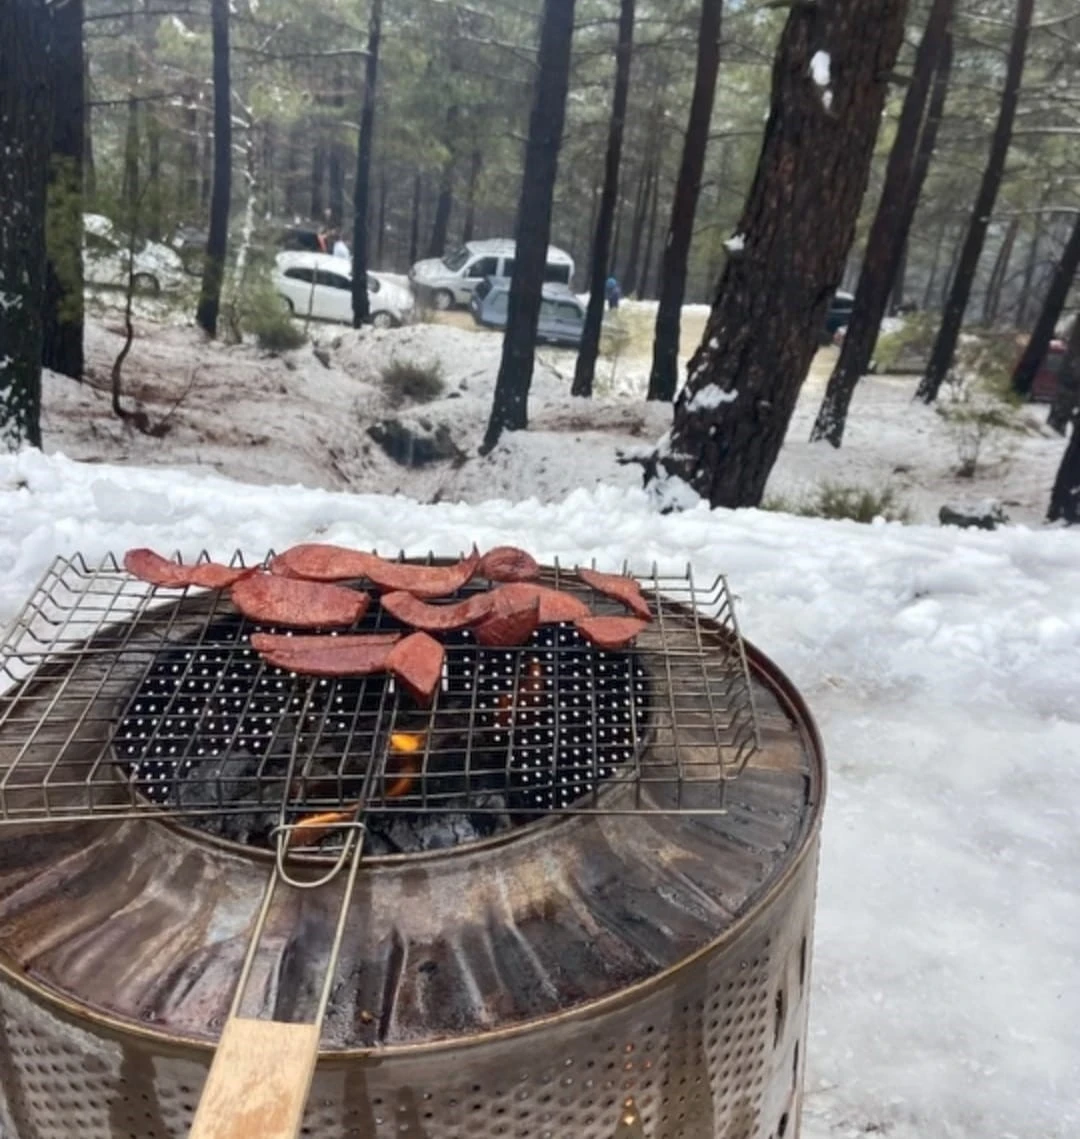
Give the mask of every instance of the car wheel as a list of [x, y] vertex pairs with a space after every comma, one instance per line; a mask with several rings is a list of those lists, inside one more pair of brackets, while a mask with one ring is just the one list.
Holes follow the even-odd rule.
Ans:
[[289, 298], [280, 294], [278, 298], [280, 303], [282, 311], [287, 315], [292, 316], [295, 312], [294, 304]]
[[147, 273], [136, 273], [132, 279], [133, 289], [139, 293], [151, 295], [156, 295], [160, 293], [161, 289], [159, 281], [153, 274]]
[[372, 315], [372, 324], [377, 329], [388, 329], [396, 327], [397, 322], [391, 313], [384, 311], [379, 311]]
[[433, 299], [434, 306], [436, 310], [445, 312], [451, 309], [454, 304], [454, 299], [453, 294], [449, 291], [444, 289], [440, 289], [435, 292]]

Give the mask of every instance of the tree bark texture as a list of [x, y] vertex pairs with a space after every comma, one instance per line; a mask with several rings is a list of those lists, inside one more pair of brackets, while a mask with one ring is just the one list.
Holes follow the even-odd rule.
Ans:
[[810, 435], [811, 441], [827, 440], [833, 447], [840, 447], [854, 390], [868, 369], [931, 158], [942, 113], [950, 68], [949, 26], [954, 0], [934, 0], [916, 57], [887, 164], [881, 197], [870, 229], [852, 311], [840, 353]]
[[1004, 171], [1018, 103], [1033, 10], [1034, 0], [1018, 0], [1002, 98], [988, 159], [965, 238], [956, 272], [944, 308], [943, 317], [927, 368], [916, 394], [926, 403], [932, 403], [952, 365], [956, 347], [983, 247]]
[[231, 188], [231, 105], [229, 43], [229, 0], [211, 0], [214, 109], [214, 156], [209, 228], [201, 289], [195, 320], [210, 337], [216, 336], [227, 249]]
[[590, 260], [590, 293], [582, 339], [577, 358], [571, 392], [574, 396], [591, 397], [605, 304], [605, 288], [618, 191], [619, 176], [632, 61], [635, 0], [621, 0], [620, 6], [613, 99], [605, 159], [604, 178]]
[[1020, 217], [1015, 217], [1009, 222], [995, 261], [985, 298], [983, 313], [983, 325], [991, 327], [996, 323], [1000, 309], [1001, 296], [1008, 272], [1013, 250], [1020, 226]]
[[359, 124], [356, 172], [353, 195], [352, 302], [353, 327], [358, 328], [369, 319], [370, 309], [367, 289], [369, 196], [375, 124], [375, 108], [382, 23], [383, 0], [372, 0], [368, 31], [367, 55], [365, 64], [364, 101]]
[[1074, 321], [1060, 375], [1061, 399], [1055, 405], [1055, 411], [1059, 411], [1059, 405], [1068, 412], [1063, 430], [1071, 418], [1072, 433], [1053, 487], [1048, 513], [1048, 521], [1063, 520], [1070, 524], [1080, 523], [1080, 407], [1080, 317]]
[[85, 88], [83, 40], [83, 0], [70, 0], [52, 9], [51, 75], [53, 111], [47, 221], [47, 268], [42, 308], [43, 330], [43, 366], [75, 379], [81, 379], [84, 365], [84, 297], [82, 251], [83, 227], [83, 162], [85, 150]]
[[[646, 465], [646, 482], [660, 506], [669, 510], [704, 498], [714, 507], [758, 506], [816, 348], [826, 309], [841, 279], [866, 186], [891, 72], [900, 46], [907, 6], [905, 0], [822, 0], [817, 5], [793, 7], [783, 31], [773, 69], [771, 103], [756, 174], [737, 229], [741, 241], [730, 251], [700, 346], [690, 362], [688, 382], [676, 402], [672, 430]], [[828, 86], [817, 83], [811, 67], [822, 78], [819, 51], [829, 53]]]
[[1018, 394], [1025, 396], [1030, 394], [1035, 377], [1045, 357], [1078, 270], [1080, 266], [1080, 214], [1077, 214], [1063, 253], [1055, 267], [1045, 299], [1029, 341], [1015, 368], [1012, 379], [1012, 389]]
[[0, 153], [5, 157], [0, 164], [0, 445], [13, 451], [25, 444], [41, 447], [40, 417], [42, 341], [41, 301], [46, 265], [46, 207], [51, 127], [50, 82], [50, 14], [45, 0], [22, 0], [0, 4]]
[[720, 35], [723, 0], [702, 0], [694, 85], [680, 169], [673, 197], [671, 218], [662, 255], [657, 319], [655, 329], [653, 361], [647, 396], [649, 400], [672, 401], [677, 386], [682, 304], [684, 300], [690, 247], [703, 174], [720, 58]]
[[569, 79], [575, 0], [545, 0], [542, 13], [533, 105], [530, 120], [516, 227], [516, 254], [502, 355], [491, 412], [481, 450], [486, 455], [498, 442], [503, 430], [524, 430], [527, 426], [527, 403], [535, 359], [536, 336], [551, 226], [552, 205], [562, 139]]

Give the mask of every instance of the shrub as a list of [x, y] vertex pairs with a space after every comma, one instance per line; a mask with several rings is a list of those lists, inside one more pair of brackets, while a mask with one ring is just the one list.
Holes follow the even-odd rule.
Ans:
[[881, 517], [888, 521], [910, 522], [912, 518], [909, 508], [900, 503], [893, 488], [887, 486], [878, 491], [863, 487], [826, 482], [812, 492], [810, 496], [801, 500], [786, 496], [771, 496], [763, 502], [762, 509], [805, 517], [816, 517], [833, 520], [843, 519], [868, 524]]
[[414, 360], [393, 358], [380, 374], [387, 400], [394, 406], [400, 406], [405, 403], [426, 403], [437, 399], [445, 389], [441, 365], [437, 360], [423, 362]]
[[929, 357], [937, 331], [939, 320], [930, 314], [914, 314], [905, 317], [902, 326], [895, 331], [883, 333], [879, 337], [875, 348], [874, 359], [878, 372], [887, 373], [922, 372]]
[[240, 325], [244, 331], [254, 336], [257, 344], [261, 349], [275, 354], [299, 348], [308, 340], [305, 334], [296, 324], [278, 296], [267, 283], [256, 288], [244, 299], [240, 316]]

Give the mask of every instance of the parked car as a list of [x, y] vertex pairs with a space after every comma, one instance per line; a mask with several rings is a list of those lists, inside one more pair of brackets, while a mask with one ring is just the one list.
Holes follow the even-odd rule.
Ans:
[[207, 229], [186, 223], [178, 223], [169, 242], [170, 247], [177, 252], [183, 264], [185, 272], [192, 276], [201, 276], [208, 235]]
[[[97, 214], [85, 214], [83, 218], [84, 228], [84, 273], [86, 284], [126, 288], [129, 274], [129, 238], [116, 229], [110, 218]], [[182, 285], [184, 278], [184, 267], [180, 256], [172, 249], [161, 243], [136, 239], [132, 261], [134, 287], [139, 292], [153, 294]]]
[[[422, 260], [414, 264], [409, 274], [410, 284], [422, 302], [443, 312], [457, 305], [467, 305], [480, 281], [486, 278], [509, 279], [513, 275], [517, 243], [509, 239], [491, 239], [469, 242], [446, 257]], [[569, 254], [554, 247], [549, 247], [545, 275], [546, 282], [569, 287], [573, 279], [574, 263]]]
[[[326, 254], [301, 252], [284, 252], [277, 255], [273, 277], [275, 289], [290, 312], [315, 319], [352, 324], [352, 288], [351, 265], [347, 260]], [[369, 272], [367, 282], [372, 324], [379, 328], [397, 327], [411, 318], [414, 306], [413, 297], [407, 288]]]
[[[566, 285], [548, 283], [543, 289], [537, 334], [538, 340], [552, 344], [576, 347], [580, 345], [585, 322], [586, 306]], [[510, 280], [488, 277], [479, 283], [470, 301], [470, 310], [477, 324], [491, 328], [506, 328], [510, 288]]]
[[837, 334], [849, 324], [854, 304], [854, 296], [850, 293], [838, 290], [830, 302], [826, 316], [825, 325], [821, 335], [821, 343], [825, 345], [837, 343]]

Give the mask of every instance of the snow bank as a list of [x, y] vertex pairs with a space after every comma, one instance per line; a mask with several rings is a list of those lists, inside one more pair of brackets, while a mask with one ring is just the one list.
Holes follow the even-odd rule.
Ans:
[[880, 1131], [895, 1139], [1072, 1139], [1078, 1133], [1080, 882], [1080, 683], [1080, 535], [1012, 528], [990, 534], [911, 527], [820, 522], [752, 511], [655, 516], [642, 491], [601, 486], [552, 503], [492, 501], [474, 505], [422, 505], [407, 498], [253, 486], [186, 472], [92, 465], [27, 452], [0, 460], [0, 623], [10, 618], [54, 555], [80, 550], [93, 558], [137, 544], [226, 557], [239, 545], [250, 556], [309, 537], [408, 553], [461, 551], [471, 543], [520, 542], [545, 559], [679, 570], [689, 561], [699, 581], [726, 571], [738, 596], [744, 632], [791, 674], [820, 720], [830, 759], [830, 789], [823, 840], [804, 1139], [837, 1139]]

